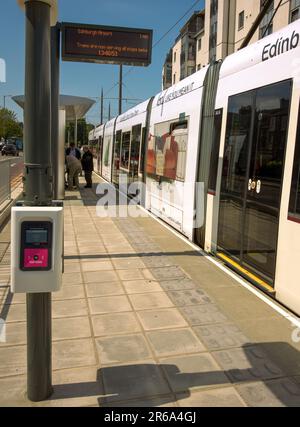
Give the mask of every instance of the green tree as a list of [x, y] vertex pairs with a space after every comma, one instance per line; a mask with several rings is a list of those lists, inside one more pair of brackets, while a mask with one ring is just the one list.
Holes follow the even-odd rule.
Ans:
[[19, 122], [18, 122], [16, 114], [12, 111], [7, 109], [1, 108], [0, 109], [0, 138], [4, 138], [5, 140], [12, 137], [17, 137], [22, 138], [23, 136], [23, 124]]
[[[94, 130], [94, 125], [91, 124], [86, 122], [86, 119], [79, 119], [77, 123], [77, 141], [79, 146], [85, 145], [88, 144], [88, 139], [89, 133], [93, 128]], [[72, 121], [67, 124], [66, 129], [66, 141], [68, 141], [68, 134], [70, 134], [70, 138], [69, 139], [70, 143], [75, 141], [75, 122]]]

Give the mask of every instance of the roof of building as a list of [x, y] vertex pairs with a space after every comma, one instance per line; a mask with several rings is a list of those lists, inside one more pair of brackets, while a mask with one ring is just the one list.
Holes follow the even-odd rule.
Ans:
[[[87, 98], [67, 95], [60, 95], [59, 104], [60, 109], [64, 109], [66, 112], [66, 120], [73, 120], [83, 118], [94, 104], [95, 104], [95, 100]], [[24, 108], [25, 100], [25, 95], [15, 96], [11, 98], [22, 108]]]

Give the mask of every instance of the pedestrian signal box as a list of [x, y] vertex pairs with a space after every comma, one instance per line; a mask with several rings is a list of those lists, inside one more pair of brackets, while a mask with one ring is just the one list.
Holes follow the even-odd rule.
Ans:
[[11, 290], [15, 293], [41, 293], [58, 291], [61, 287], [62, 280], [63, 234], [63, 207], [16, 207], [12, 208], [11, 253]]

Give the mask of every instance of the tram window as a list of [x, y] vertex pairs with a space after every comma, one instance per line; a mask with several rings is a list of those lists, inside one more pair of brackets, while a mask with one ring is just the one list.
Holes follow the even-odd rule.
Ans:
[[173, 122], [170, 126], [170, 132], [171, 134], [174, 130], [181, 129], [187, 129], [188, 125], [188, 124], [187, 120], [183, 120], [185, 121], [181, 121], [174, 123]]
[[186, 156], [188, 140], [188, 117], [186, 120], [178, 121], [169, 121], [155, 124], [154, 129], [154, 134], [150, 140], [148, 145], [147, 156], [147, 173], [154, 175], [158, 178], [173, 181], [185, 181], [186, 161]]
[[216, 109], [214, 116], [214, 123], [213, 140], [211, 157], [210, 166], [210, 174], [209, 178], [208, 187], [209, 192], [215, 193], [216, 189], [216, 185], [218, 168], [219, 156], [220, 142], [222, 122], [223, 113], [223, 109]]
[[300, 215], [300, 107], [299, 105], [298, 121], [296, 141], [295, 151], [294, 158], [294, 162], [292, 178], [291, 192], [290, 196], [289, 209], [289, 213], [293, 215], [293, 214]]
[[144, 163], [145, 161], [145, 153], [146, 135], [146, 127], [143, 127], [142, 132], [142, 139], [140, 155], [140, 160], [139, 171], [141, 174], [144, 173], [145, 167]]
[[141, 134], [141, 130], [142, 126], [141, 125], [137, 125], [133, 127], [132, 128], [132, 138], [131, 142], [130, 159], [130, 169], [135, 177], [138, 173], [139, 158], [140, 148]]
[[130, 147], [130, 132], [124, 132], [122, 136], [121, 155], [120, 163], [120, 167], [129, 171], [129, 167]]

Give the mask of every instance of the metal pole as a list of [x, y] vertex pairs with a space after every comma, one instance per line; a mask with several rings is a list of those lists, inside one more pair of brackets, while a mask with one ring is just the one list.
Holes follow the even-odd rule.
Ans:
[[60, 152], [62, 148], [59, 143], [59, 76], [60, 40], [60, 27], [58, 23], [56, 26], [51, 28], [51, 142], [53, 181], [53, 199], [58, 201], [59, 197], [59, 191], [58, 186], [59, 178], [58, 176], [60, 172], [59, 168], [61, 167], [59, 160], [60, 160]]
[[108, 113], [108, 121], [110, 121], [111, 115], [111, 105], [109, 102]]
[[100, 125], [104, 124], [103, 123], [103, 104], [104, 100], [103, 93], [103, 89], [102, 87], [101, 93], [100, 108]]
[[[24, 137], [25, 141], [24, 148], [24, 201], [27, 206], [41, 206], [51, 204], [52, 195], [51, 174], [51, 150], [50, 141], [51, 105], [50, 92], [51, 88], [50, 81], [50, 6], [41, 1], [25, 2], [26, 18], [26, 50], [25, 83]], [[37, 294], [27, 294], [27, 388], [28, 398], [32, 401], [39, 401], [47, 399], [52, 394], [51, 353], [51, 293], [39, 293]]]
[[123, 77], [123, 70], [122, 65], [120, 65], [119, 82], [119, 115], [123, 114], [122, 113], [122, 93]]

